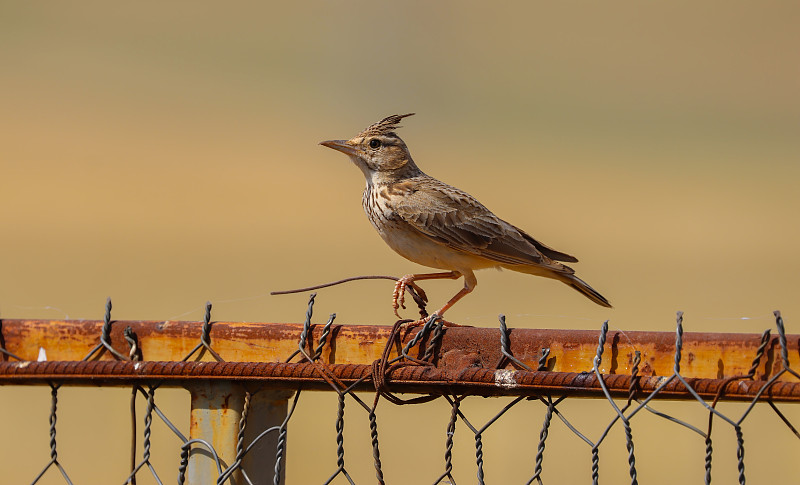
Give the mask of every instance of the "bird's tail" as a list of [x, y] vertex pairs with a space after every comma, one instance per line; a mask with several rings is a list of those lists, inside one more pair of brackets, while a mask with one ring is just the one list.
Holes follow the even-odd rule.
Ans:
[[587, 283], [573, 274], [557, 274], [556, 279], [563, 282], [576, 290], [597, 304], [609, 308], [613, 308], [609, 301]]
[[553, 261], [549, 261], [550, 266], [532, 265], [502, 265], [502, 267], [518, 272], [555, 279], [562, 282], [576, 290], [597, 304], [609, 308], [613, 308], [609, 301], [584, 281], [574, 275], [574, 270], [566, 265]]

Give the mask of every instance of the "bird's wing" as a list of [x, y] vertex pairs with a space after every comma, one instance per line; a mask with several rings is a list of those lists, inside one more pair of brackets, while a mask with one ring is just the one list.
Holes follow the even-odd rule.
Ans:
[[515, 226], [513, 226], [526, 240], [532, 244], [542, 253], [549, 258], [557, 261], [570, 262], [578, 262], [577, 258], [571, 255], [556, 250], [546, 245], [535, 239], [525, 232]]
[[[552, 260], [547, 252], [576, 261], [573, 257], [550, 249], [495, 215], [474, 198], [465, 192], [431, 178], [426, 178], [408, 187], [410, 190], [394, 204], [394, 210], [404, 221], [423, 234], [439, 243], [460, 251], [477, 255], [500, 263], [516, 265], [535, 265], [549, 268], [559, 272], [573, 273], [571, 269]], [[541, 246], [545, 251], [538, 249], [537, 245]]]

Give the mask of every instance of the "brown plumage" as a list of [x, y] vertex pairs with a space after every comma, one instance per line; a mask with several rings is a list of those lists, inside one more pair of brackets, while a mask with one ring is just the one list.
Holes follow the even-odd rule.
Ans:
[[424, 279], [465, 277], [465, 287], [436, 313], [440, 316], [458, 300], [473, 290], [477, 283], [473, 270], [494, 267], [499, 267], [558, 280], [572, 287], [599, 305], [612, 307], [606, 299], [574, 274], [574, 270], [560, 262], [578, 262], [576, 258], [546, 246], [515, 226], [499, 218], [469, 194], [425, 174], [416, 166], [404, 142], [394, 133], [405, 114], [390, 116], [368, 127], [352, 139], [324, 141], [320, 144], [345, 153], [364, 173], [367, 183], [361, 202], [370, 221], [388, 245], [405, 258], [426, 266], [448, 270], [444, 273], [406, 275], [398, 281], [393, 297], [395, 313], [402, 304], [405, 286]]

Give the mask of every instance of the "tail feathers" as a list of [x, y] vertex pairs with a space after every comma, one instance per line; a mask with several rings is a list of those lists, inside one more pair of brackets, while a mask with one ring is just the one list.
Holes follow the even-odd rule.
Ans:
[[576, 276], [572, 275], [564, 275], [558, 278], [558, 279], [578, 291], [597, 304], [609, 308], [613, 308], [609, 301], [585, 282]]
[[584, 281], [574, 275], [574, 270], [570, 267], [554, 261], [550, 261], [550, 266], [534, 265], [501, 265], [504, 268], [528, 274], [555, 279], [564, 283], [573, 288], [597, 304], [609, 308], [613, 308], [609, 301]]

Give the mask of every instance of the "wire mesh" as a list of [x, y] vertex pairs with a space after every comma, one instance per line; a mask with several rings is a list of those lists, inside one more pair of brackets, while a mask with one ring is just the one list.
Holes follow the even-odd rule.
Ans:
[[[478, 484], [487, 483], [484, 454], [484, 435], [513, 408], [529, 403], [543, 407], [544, 415], [535, 452], [529, 465], [531, 471], [524, 484], [543, 484], [547, 445], [554, 416], [590, 450], [592, 484], [598, 484], [601, 476], [600, 449], [614, 429], [622, 428], [627, 454], [626, 466], [631, 484], [638, 484], [634, 423], [642, 411], [698, 435], [704, 444], [704, 483], [711, 484], [714, 461], [713, 431], [720, 426], [730, 427], [736, 440], [736, 476], [741, 485], [747, 481], [743, 424], [756, 406], [762, 405], [772, 411], [791, 434], [800, 439], [800, 432], [774, 400], [771, 391], [788, 374], [800, 380], [800, 374], [791, 368], [784, 322], [780, 312], [774, 312], [779, 348], [777, 371], [757, 382], [757, 369], [763, 366], [771, 336], [770, 328], [764, 331], [748, 373], [727, 378], [717, 389], [713, 399], [704, 399], [681, 372], [683, 356], [683, 313], [677, 313], [672, 374], [660, 377], [660, 384], [646, 392], [641, 388], [641, 354], [636, 352], [629, 377], [627, 399], [615, 398], [607, 384], [610, 375], [601, 373], [608, 332], [608, 321], [599, 328], [597, 349], [584, 374], [596, 377], [612, 416], [599, 434], [593, 436], [572, 421], [562, 406], [569, 394], [549, 391], [533, 395], [519, 395], [503, 405], [487, 421], [467, 416], [463, 404], [473, 393], [434, 393], [406, 398], [392, 390], [392, 377], [401, 369], [421, 369], [435, 367], [441, 357], [437, 350], [447, 326], [436, 314], [418, 322], [402, 320], [395, 324], [380, 359], [372, 363], [371, 372], [347, 383], [321, 357], [330, 337], [335, 314], [330, 315], [315, 343], [311, 335], [315, 295], [311, 294], [297, 348], [284, 361], [308, 363], [336, 395], [335, 434], [336, 459], [324, 484], [339, 480], [356, 483], [347, 468], [344, 435], [348, 402], [355, 405], [357, 415], [367, 419], [376, 483], [387, 484], [381, 459], [377, 409], [380, 401], [385, 400], [394, 405], [419, 405], [441, 398], [449, 404], [450, 412], [445, 428], [442, 473], [419, 481], [437, 484], [455, 484], [453, 456], [454, 442], [458, 430], [474, 442], [474, 473]], [[248, 442], [245, 434], [251, 415], [251, 400], [261, 389], [246, 390], [238, 424], [235, 459], [225, 464], [212, 443], [203, 439], [188, 439], [156, 405], [156, 392], [160, 384], [132, 382], [131, 407], [132, 438], [130, 472], [119, 482], [136, 485], [137, 477], [146, 472], [160, 485], [167, 471], [158, 472], [152, 462], [151, 431], [156, 417], [181, 441], [180, 453], [175, 457], [178, 484], [186, 483], [191, 451], [201, 449], [213, 459], [217, 476], [208, 478], [208, 483], [253, 483], [244, 464], [247, 456], [266, 436], [275, 435], [277, 444], [271, 453], [274, 466], [272, 481], [275, 485], [283, 483], [288, 429], [304, 389], [296, 387], [284, 420], [280, 425], [262, 429]], [[138, 362], [143, 359], [137, 336], [128, 327], [124, 335], [130, 350], [126, 356], [110, 345], [111, 303], [109, 298], [97, 345], [84, 357], [84, 361], [98, 360], [106, 352], [116, 361]], [[57, 437], [58, 391], [64, 383], [54, 379], [49, 382], [51, 405], [49, 416], [49, 459], [31, 483], [37, 483], [47, 474], [57, 470], [65, 483], [72, 484], [66, 468], [59, 459]], [[707, 412], [707, 425], [704, 430], [655, 407], [655, 402], [663, 398], [672, 398], [679, 382], [680, 388]], [[547, 372], [549, 349], [543, 348], [536, 370], [511, 353], [505, 316], [500, 315], [498, 344], [502, 355], [494, 370], [527, 373]], [[217, 362], [226, 362], [213, 347], [212, 337], [211, 304], [207, 302], [198, 344], [181, 360], [197, 359], [207, 353]], [[761, 383], [739, 414], [722, 413], [717, 404], [726, 398], [726, 392], [740, 383]], [[415, 336], [398, 348], [400, 331], [414, 325], [421, 326]], [[355, 390], [368, 383], [374, 390], [372, 403], [365, 402]], [[146, 402], [144, 417], [136, 416], [136, 401], [142, 399]], [[0, 348], [4, 361], [22, 360], [13, 353]], [[391, 358], [393, 348], [399, 349], [396, 357]]]

